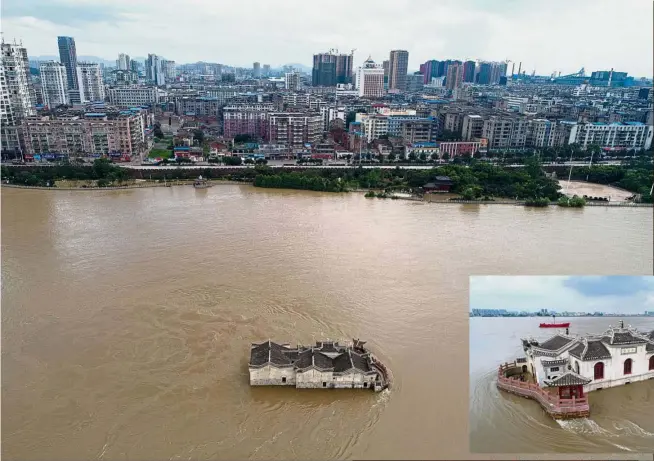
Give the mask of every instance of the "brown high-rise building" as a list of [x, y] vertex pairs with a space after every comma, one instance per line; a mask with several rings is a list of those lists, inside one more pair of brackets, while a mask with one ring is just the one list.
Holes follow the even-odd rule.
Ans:
[[452, 64], [448, 66], [446, 81], [446, 85], [447, 89], [452, 90], [460, 88], [463, 80], [464, 66], [461, 64]]
[[389, 89], [405, 91], [406, 89], [406, 81], [408, 66], [408, 51], [402, 50], [394, 50], [390, 52], [389, 67], [389, 74], [388, 85]]

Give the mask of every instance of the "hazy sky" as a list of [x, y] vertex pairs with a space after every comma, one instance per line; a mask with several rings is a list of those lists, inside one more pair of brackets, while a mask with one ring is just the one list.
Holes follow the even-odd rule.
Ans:
[[470, 278], [470, 308], [504, 309], [518, 311], [536, 311], [542, 309], [577, 312], [578, 311], [593, 312], [597, 311], [611, 313], [642, 313], [646, 311], [654, 311], [654, 276], [616, 276], [556, 277], [552, 276], [476, 276]]
[[547, 75], [556, 70], [571, 74], [584, 66], [586, 71], [616, 69], [637, 76], [651, 76], [653, 63], [653, 3], [649, 0], [458, 0], [364, 0], [336, 3], [299, 0], [268, 1], [260, 0], [219, 1], [203, 0], [3, 0], [2, 5], [2, 29], [6, 40], [21, 39], [31, 55], [57, 55], [57, 35], [70, 35], [76, 39], [78, 54], [114, 59], [121, 51], [137, 57], [155, 53], [182, 63], [202, 60], [247, 67], [255, 60], [275, 66], [288, 63], [312, 64], [312, 54], [335, 48], [344, 53], [356, 47], [355, 66], [371, 55], [378, 63], [387, 58], [390, 49], [406, 49], [410, 52], [409, 67], [412, 71], [428, 59], [464, 58], [522, 61], [524, 71]]

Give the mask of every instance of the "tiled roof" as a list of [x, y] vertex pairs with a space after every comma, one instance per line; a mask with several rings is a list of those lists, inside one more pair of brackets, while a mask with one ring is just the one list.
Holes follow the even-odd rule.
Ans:
[[369, 372], [370, 370], [369, 362], [367, 356], [353, 352], [351, 352], [351, 357], [354, 367], [359, 370], [365, 372]]
[[251, 365], [263, 365], [268, 363], [269, 356], [269, 352], [268, 341], [257, 345], [253, 345], [251, 349], [251, 353], [250, 362]]
[[277, 365], [291, 365], [291, 360], [284, 352], [288, 350], [288, 348], [272, 342], [270, 342], [270, 363]]
[[573, 339], [565, 337], [558, 335], [556, 335], [542, 343], [537, 346], [542, 349], [553, 351], [558, 350], [570, 343]]
[[301, 352], [300, 352], [298, 356], [298, 360], [295, 362], [295, 366], [300, 369], [309, 367], [312, 365], [312, 361], [313, 353], [311, 349], [307, 349]]
[[631, 332], [627, 331], [628, 332], [614, 332], [612, 335], [603, 337], [603, 341], [610, 345], [615, 345], [638, 344], [643, 344], [647, 342], [645, 339], [634, 336]]
[[350, 355], [347, 353], [343, 353], [336, 357], [332, 360], [333, 364], [334, 372], [343, 372], [349, 370], [353, 368], [352, 363], [350, 359]]
[[313, 356], [314, 361], [314, 365], [318, 368], [325, 369], [329, 369], [333, 368], [333, 363], [331, 358], [315, 350]]
[[568, 386], [577, 385], [583, 385], [587, 384], [592, 381], [571, 371], [567, 371], [567, 372], [560, 376], [554, 379], [549, 381], [545, 381], [545, 384], [552, 387]]
[[[292, 348], [269, 341], [258, 344], [253, 344], [251, 348], [250, 366], [260, 366], [270, 364], [277, 366], [293, 366], [297, 369], [305, 369], [313, 366], [325, 370], [332, 370], [336, 372], [344, 372], [353, 368], [361, 372], [367, 372], [371, 371], [366, 353], [361, 354], [354, 350], [332, 342], [317, 343], [315, 347], [304, 347]], [[339, 353], [333, 358], [323, 352], [330, 354]], [[357, 344], [362, 345], [364, 341]]]
[[587, 342], [587, 348], [585, 343], [580, 343], [574, 347], [569, 352], [571, 355], [584, 361], [607, 359], [611, 358], [611, 354], [601, 340], [591, 340]]

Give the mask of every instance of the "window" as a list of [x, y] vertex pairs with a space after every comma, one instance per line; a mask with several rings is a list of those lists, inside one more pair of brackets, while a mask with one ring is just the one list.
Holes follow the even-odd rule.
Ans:
[[626, 359], [624, 363], [624, 375], [630, 375], [632, 372], [632, 359]]
[[286, 383], [286, 377], [282, 377], [282, 383]]
[[599, 362], [595, 364], [594, 369], [594, 379], [597, 380], [604, 379], [604, 366], [603, 362]]

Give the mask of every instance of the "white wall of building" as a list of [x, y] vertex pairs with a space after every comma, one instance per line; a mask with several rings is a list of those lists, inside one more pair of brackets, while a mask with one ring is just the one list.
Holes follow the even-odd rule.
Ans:
[[44, 105], [52, 108], [57, 106], [70, 104], [70, 101], [67, 89], [67, 82], [66, 69], [62, 64], [52, 61], [41, 63], [40, 68], [41, 83], [43, 93]]

